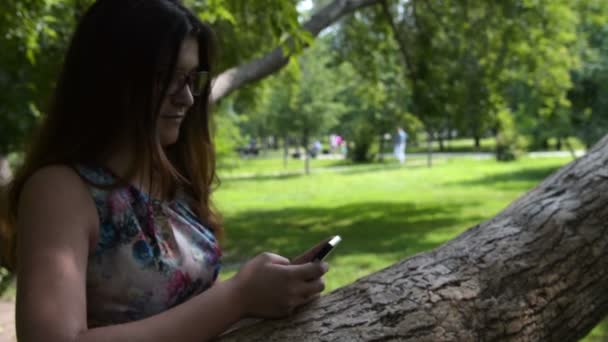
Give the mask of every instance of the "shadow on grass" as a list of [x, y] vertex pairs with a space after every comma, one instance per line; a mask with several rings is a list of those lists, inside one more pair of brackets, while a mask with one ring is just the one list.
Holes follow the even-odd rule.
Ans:
[[412, 203], [405, 203], [378, 202], [354, 204], [331, 208], [295, 207], [276, 210], [259, 210], [245, 212], [234, 216], [226, 217], [226, 232], [225, 261], [229, 263], [235, 263], [251, 257], [262, 251], [271, 251], [289, 257], [295, 257], [326, 237], [336, 234], [342, 235], [343, 241], [340, 247], [340, 254], [390, 254], [403, 257], [434, 248], [443, 241], [453, 237], [461, 231], [485, 219], [477, 216], [463, 216], [462, 208], [477, 206], [478, 202], [463, 202], [458, 204], [440, 205], [416, 205]]
[[[362, 164], [361, 166], [348, 168], [340, 171], [339, 173], [349, 175], [365, 173], [376, 171], [395, 171], [405, 169], [428, 169], [428, 167], [425, 160], [424, 162], [410, 163], [405, 162], [405, 165], [401, 165], [398, 163], [392, 163], [388, 162], [384, 163], [368, 164], [370, 165]], [[443, 160], [439, 161], [435, 161], [435, 167], [439, 163], [443, 162]]]
[[558, 166], [548, 166], [546, 167], [536, 167], [522, 168], [512, 172], [493, 173], [494, 174], [472, 180], [453, 182], [449, 182], [444, 185], [465, 186], [479, 186], [505, 190], [516, 190], [521, 188], [521, 184], [515, 184], [523, 182], [530, 183], [530, 187], [540, 182], [562, 167]]

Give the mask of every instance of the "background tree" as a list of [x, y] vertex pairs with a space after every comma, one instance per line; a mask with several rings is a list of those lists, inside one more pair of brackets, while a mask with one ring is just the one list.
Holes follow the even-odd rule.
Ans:
[[608, 2], [596, 0], [579, 1], [580, 24], [578, 32], [582, 63], [581, 68], [572, 71], [573, 87], [569, 93], [569, 98], [573, 105], [566, 125], [570, 125], [578, 137], [589, 147], [603, 136], [608, 130], [608, 25], [606, 21], [608, 14]]
[[[514, 1], [500, 3], [481, 1], [407, 1], [382, 1], [383, 14], [391, 27], [406, 65], [406, 75], [412, 87], [412, 110], [424, 123], [429, 137], [453, 127], [454, 122], [469, 124], [471, 133], [478, 139], [484, 129], [491, 126], [495, 130], [505, 125], [496, 125], [497, 113], [504, 117], [515, 110], [509, 105], [506, 90], [511, 83], [523, 79], [532, 84], [533, 91], [528, 102], [518, 102], [519, 109], [548, 117], [559, 112], [559, 106], [568, 106], [565, 96], [570, 85], [568, 72], [575, 64], [575, 58], [569, 52], [575, 36], [576, 20], [573, 7], [567, 1], [540, 1], [536, 2]], [[497, 151], [505, 151], [510, 149], [499, 146]], [[507, 159], [498, 153], [498, 159]], [[511, 140], [500, 140], [499, 143]]]
[[[274, 130], [277, 135], [284, 136], [284, 142], [289, 134], [297, 137], [298, 145], [307, 152], [314, 138], [322, 140], [322, 136], [327, 135], [330, 127], [334, 126], [346, 108], [337, 96], [341, 92], [343, 80], [348, 79], [348, 75], [344, 75], [344, 67], [340, 66], [332, 70], [329, 66], [330, 60], [330, 55], [328, 43], [326, 39], [321, 38], [299, 57], [297, 61], [273, 78], [265, 88], [265, 93], [256, 109], [252, 112], [252, 121]], [[309, 173], [309, 155], [305, 151], [305, 172]]]
[[[272, 119], [272, 127], [276, 135], [282, 137], [283, 143], [283, 156], [284, 166], [286, 169], [289, 156], [289, 146], [297, 130], [295, 123], [292, 116], [293, 115], [292, 108], [295, 107], [293, 102], [300, 87], [300, 67], [297, 62], [289, 64], [284, 70], [277, 75], [273, 76], [268, 80], [266, 89], [269, 95], [264, 98], [268, 100], [260, 106], [257, 112], [267, 113]], [[295, 139], [292, 144], [299, 150], [299, 143]]]
[[[329, 47], [325, 39], [321, 38], [300, 57], [301, 75], [298, 88], [292, 106], [292, 119], [301, 139], [301, 144], [306, 151], [312, 143], [311, 139], [325, 140], [318, 136], [327, 136], [327, 132], [330, 127], [334, 126], [344, 111], [344, 104], [336, 97], [342, 87], [342, 69], [331, 70], [327, 67], [330, 61]], [[309, 174], [309, 154], [306, 152], [305, 163], [306, 174]]]
[[399, 57], [397, 45], [390, 38], [390, 32], [385, 24], [366, 10], [344, 19], [330, 35], [336, 53], [334, 58], [338, 61], [348, 60], [353, 70], [339, 81], [346, 86], [341, 94], [342, 101], [348, 105], [347, 113], [340, 122], [341, 127], [336, 127], [353, 145], [349, 152], [350, 158], [356, 162], [370, 161], [377, 155], [381, 158], [384, 149], [385, 133], [393, 134], [397, 125], [402, 125], [410, 134], [410, 138], [415, 139], [419, 126], [419, 121], [408, 112], [411, 100], [410, 92], [402, 75], [404, 66]]
[[61, 63], [61, 58], [67, 45], [67, 39], [81, 10], [79, 1], [27, 0], [29, 1], [4, 1], [0, 6], [0, 42], [3, 52], [0, 56], [0, 124], [0, 163], [6, 163], [5, 158], [8, 153], [22, 150], [26, 140], [30, 135], [37, 122], [41, 112], [45, 108], [55, 81], [56, 73]]

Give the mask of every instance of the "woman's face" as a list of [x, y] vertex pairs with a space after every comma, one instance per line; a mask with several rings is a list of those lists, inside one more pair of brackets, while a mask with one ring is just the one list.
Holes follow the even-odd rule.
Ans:
[[177, 60], [175, 71], [168, 86], [168, 90], [161, 104], [160, 113], [157, 123], [157, 130], [162, 146], [167, 146], [175, 143], [179, 137], [180, 127], [188, 110], [194, 104], [194, 99], [192, 91], [185, 81], [191, 74], [197, 71], [199, 63], [198, 52], [198, 42], [194, 37], [188, 36], [182, 43]]

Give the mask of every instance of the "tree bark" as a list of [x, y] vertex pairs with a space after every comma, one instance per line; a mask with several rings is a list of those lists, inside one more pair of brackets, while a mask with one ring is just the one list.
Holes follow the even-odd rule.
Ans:
[[[261, 79], [279, 70], [286, 65], [289, 59], [289, 55], [284, 54], [283, 48], [277, 47], [271, 52], [258, 59], [252, 61], [239, 66], [228, 69], [223, 72], [214, 79], [211, 97], [211, 101], [215, 102], [231, 93], [238, 88]], [[379, 3], [381, 0], [335, 0], [312, 16], [310, 20], [303, 24], [304, 29], [310, 32], [314, 38], [324, 29], [331, 25], [343, 16], [351, 13], [361, 8]]]
[[608, 135], [585, 156], [567, 165], [516, 201], [495, 217], [470, 229], [456, 238], [430, 252], [419, 254], [332, 292], [297, 312], [289, 319], [263, 322], [238, 330], [223, 337], [221, 341], [452, 341], [575, 341], [590, 331], [608, 312]]

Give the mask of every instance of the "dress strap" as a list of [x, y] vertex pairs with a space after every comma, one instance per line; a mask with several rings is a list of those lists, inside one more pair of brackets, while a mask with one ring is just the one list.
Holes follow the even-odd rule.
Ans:
[[117, 179], [113, 173], [105, 167], [88, 165], [78, 163], [73, 165], [73, 169], [88, 183], [94, 186], [109, 186], [115, 184]]

